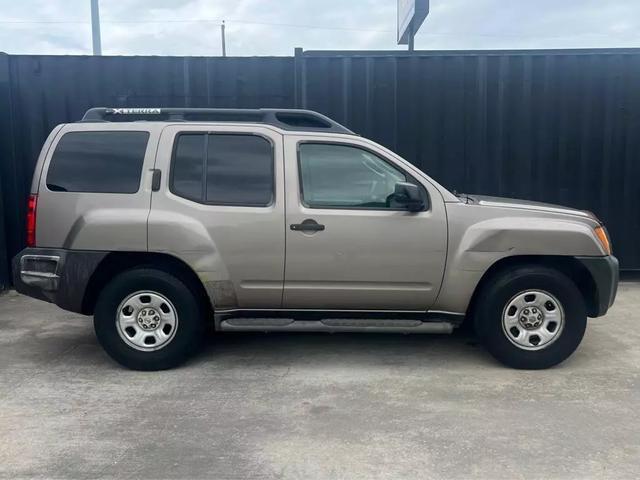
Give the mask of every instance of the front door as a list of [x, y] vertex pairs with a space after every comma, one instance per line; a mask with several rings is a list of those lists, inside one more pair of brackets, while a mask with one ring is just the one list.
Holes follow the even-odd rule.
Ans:
[[[286, 136], [285, 141], [286, 195], [286, 256], [283, 307], [294, 309], [383, 310], [403, 310], [426, 311], [435, 300], [441, 283], [446, 257], [447, 228], [443, 200], [437, 189], [424, 179], [419, 180], [370, 142], [355, 139], [340, 143], [306, 136]], [[410, 182], [419, 186], [425, 198], [425, 208], [418, 212], [410, 212], [392, 202], [395, 185], [400, 182]]]

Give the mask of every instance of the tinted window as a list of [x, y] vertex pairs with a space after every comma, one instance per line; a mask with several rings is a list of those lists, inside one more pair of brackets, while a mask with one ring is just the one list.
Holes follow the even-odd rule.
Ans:
[[139, 189], [142, 166], [149, 136], [149, 132], [115, 131], [106, 131], [102, 132], [71, 132], [64, 135], [59, 141], [51, 159], [47, 177], [47, 186], [49, 190], [75, 192], [118, 193], [135, 193]]
[[271, 144], [264, 138], [253, 135], [221, 134], [180, 134], [176, 141], [172, 174], [172, 191], [181, 196], [200, 202], [223, 205], [267, 206], [273, 201], [273, 156]]
[[299, 160], [303, 199], [305, 204], [312, 207], [371, 208], [392, 208], [390, 196], [394, 193], [396, 183], [408, 181], [403, 173], [375, 155], [362, 149], [342, 145], [320, 144], [303, 144], [299, 147]]
[[207, 203], [224, 204], [265, 206], [271, 203], [273, 187], [273, 163], [271, 145], [266, 139], [257, 136], [237, 135], [216, 135], [209, 136], [206, 185], [206, 199]]
[[177, 137], [175, 152], [175, 157], [172, 175], [173, 175], [173, 192], [181, 196], [191, 199], [199, 201], [203, 198], [204, 190], [203, 174], [204, 170], [205, 140], [206, 134], [182, 134]]

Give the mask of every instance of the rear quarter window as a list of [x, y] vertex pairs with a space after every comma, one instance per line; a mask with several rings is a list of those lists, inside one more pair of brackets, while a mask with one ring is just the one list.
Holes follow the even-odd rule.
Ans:
[[138, 191], [140, 184], [141, 171], [150, 133], [139, 131], [83, 131], [65, 133], [58, 143], [51, 159], [46, 180], [47, 188], [53, 191], [72, 192], [117, 193], [134, 193]]

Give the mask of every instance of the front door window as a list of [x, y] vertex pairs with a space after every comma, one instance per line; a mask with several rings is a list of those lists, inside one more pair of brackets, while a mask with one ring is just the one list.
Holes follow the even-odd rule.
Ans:
[[392, 200], [396, 184], [407, 181], [406, 175], [376, 155], [360, 148], [336, 144], [302, 143], [299, 148], [299, 164], [303, 205], [312, 208], [386, 209], [397, 209]]

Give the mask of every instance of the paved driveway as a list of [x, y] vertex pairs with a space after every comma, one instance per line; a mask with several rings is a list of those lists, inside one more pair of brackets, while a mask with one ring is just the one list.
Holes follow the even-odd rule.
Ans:
[[526, 372], [504, 369], [464, 334], [440, 336], [357, 334], [261, 334], [227, 335], [211, 340], [203, 353], [187, 365], [172, 371], [149, 373], [127, 371], [114, 364], [97, 345], [89, 319], [10, 292], [0, 296], [0, 477], [283, 479], [368, 479], [441, 478], [532, 479], [637, 478], [640, 470], [640, 284], [622, 283], [618, 300], [608, 317], [592, 320], [580, 350], [561, 366], [545, 371]]

